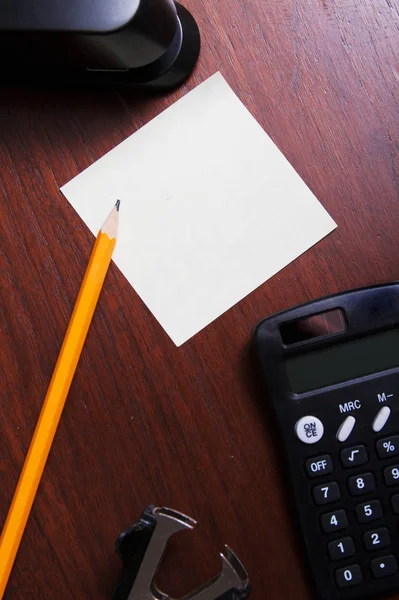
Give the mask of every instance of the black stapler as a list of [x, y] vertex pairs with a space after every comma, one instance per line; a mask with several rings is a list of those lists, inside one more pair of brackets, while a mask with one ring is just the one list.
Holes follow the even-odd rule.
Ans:
[[177, 86], [191, 73], [198, 57], [200, 48], [200, 35], [194, 18], [184, 7], [170, 0], [0, 0], [0, 52], [3, 59], [1, 84], [13, 83], [20, 84], [94, 84], [165, 89]]

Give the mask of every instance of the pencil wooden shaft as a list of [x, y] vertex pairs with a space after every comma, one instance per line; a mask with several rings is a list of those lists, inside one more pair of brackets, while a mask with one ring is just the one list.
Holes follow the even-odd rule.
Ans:
[[110, 262], [116, 239], [110, 239], [106, 233], [100, 233], [95, 243], [67, 331], [44, 402], [16, 490], [13, 499], [0, 540], [0, 598], [2, 598], [10, 575], [19, 546], [50, 450], [80, 356]]

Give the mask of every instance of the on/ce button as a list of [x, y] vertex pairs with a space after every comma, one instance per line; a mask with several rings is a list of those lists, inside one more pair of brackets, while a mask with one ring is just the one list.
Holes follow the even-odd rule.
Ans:
[[318, 442], [322, 437], [324, 433], [324, 427], [322, 422], [316, 416], [308, 415], [301, 418], [296, 422], [295, 427], [295, 431], [297, 436], [303, 443], [310, 444], [314, 444]]

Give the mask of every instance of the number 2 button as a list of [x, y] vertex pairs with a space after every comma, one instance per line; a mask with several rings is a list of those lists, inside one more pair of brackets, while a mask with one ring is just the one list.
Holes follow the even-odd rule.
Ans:
[[331, 482], [320, 485], [313, 488], [313, 494], [314, 500], [317, 505], [322, 505], [330, 503], [340, 499], [340, 491], [337, 482]]

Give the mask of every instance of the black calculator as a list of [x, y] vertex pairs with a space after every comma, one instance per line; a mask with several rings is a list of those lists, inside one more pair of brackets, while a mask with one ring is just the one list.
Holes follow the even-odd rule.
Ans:
[[257, 326], [254, 333], [255, 347], [270, 400], [273, 404], [287, 461], [288, 473], [305, 554], [317, 596], [323, 600], [359, 599], [399, 590], [399, 284], [393, 283], [343, 293], [318, 300], [264, 319]]

